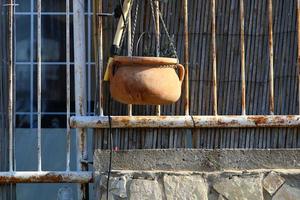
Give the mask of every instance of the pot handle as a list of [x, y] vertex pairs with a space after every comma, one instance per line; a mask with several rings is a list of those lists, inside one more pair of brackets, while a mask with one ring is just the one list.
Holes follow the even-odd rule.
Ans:
[[185, 72], [185, 70], [183, 66], [184, 65], [178, 64], [177, 63], [177, 67], [179, 71], [179, 80], [182, 82], [184, 78]]

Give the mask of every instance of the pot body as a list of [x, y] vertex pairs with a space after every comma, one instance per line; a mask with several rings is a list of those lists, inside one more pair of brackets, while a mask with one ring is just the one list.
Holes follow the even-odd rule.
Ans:
[[168, 104], [176, 102], [180, 98], [181, 92], [181, 87], [183, 78], [184, 70], [182, 66], [180, 67], [179, 72], [179, 78], [175, 69], [170, 65], [167, 66], [163, 65], [149, 65], [151, 64], [144, 65], [136, 64], [129, 65], [127, 62], [124, 66], [120, 63], [115, 63], [112, 68], [110, 74], [110, 88], [111, 96], [116, 100], [122, 103], [126, 104], [151, 105], [155, 105]]

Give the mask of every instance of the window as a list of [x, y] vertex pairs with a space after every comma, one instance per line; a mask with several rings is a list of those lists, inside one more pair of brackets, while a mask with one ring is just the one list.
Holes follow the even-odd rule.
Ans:
[[[42, 3], [42, 128], [64, 128], [66, 124], [66, 63], [66, 2], [59, 0], [43, 0]], [[16, 128], [35, 128], [37, 123], [37, 117], [36, 108], [37, 104], [36, 95], [36, 70], [37, 66], [36, 53], [36, 48], [37, 34], [36, 27], [37, 21], [36, 0], [17, 0], [16, 15], [16, 47], [15, 51], [16, 55]], [[91, 54], [92, 48], [91, 28], [92, 20], [92, 9], [91, 0], [86, 0], [86, 35], [87, 61], [86, 59], [88, 89], [87, 96], [88, 101], [87, 108], [90, 115], [93, 111], [93, 96], [91, 90], [92, 72], [94, 65]], [[73, 37], [72, 32], [73, 26], [71, 13], [70, 35], [71, 45], [71, 112], [74, 113], [74, 106], [73, 53]], [[72, 0], [69, 1], [72, 9]]]

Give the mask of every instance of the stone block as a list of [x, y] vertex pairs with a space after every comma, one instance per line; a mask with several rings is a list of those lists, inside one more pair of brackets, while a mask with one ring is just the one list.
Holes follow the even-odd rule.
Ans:
[[129, 199], [132, 200], [161, 200], [162, 198], [162, 190], [157, 180], [149, 180], [137, 179], [133, 179], [130, 185], [129, 194]]
[[[111, 177], [109, 183], [109, 191], [108, 198], [109, 200], [122, 199], [126, 199], [127, 197], [127, 185], [128, 177], [124, 176], [119, 176], [121, 177]], [[101, 196], [101, 199], [108, 199], [106, 198], [107, 192], [107, 176], [103, 175], [102, 175], [97, 187], [99, 188], [97, 188], [99, 195], [97, 196]]]
[[272, 199], [273, 200], [299, 200], [300, 198], [300, 189], [298, 188], [293, 187], [287, 184], [284, 184], [275, 194]]
[[234, 176], [231, 178], [223, 178], [217, 179], [213, 185], [213, 189], [228, 200], [262, 200], [263, 198], [262, 186], [260, 177], [240, 177]]
[[187, 176], [165, 175], [164, 178], [164, 185], [166, 197], [167, 200], [179, 200], [183, 199], [196, 200], [207, 200], [207, 190], [208, 192], [207, 186], [204, 180], [203, 180], [202, 176], [196, 175], [198, 176]]
[[264, 178], [263, 182], [263, 186], [266, 191], [267, 191], [272, 197], [274, 193], [284, 184], [285, 180], [284, 178], [273, 172], [271, 172]]

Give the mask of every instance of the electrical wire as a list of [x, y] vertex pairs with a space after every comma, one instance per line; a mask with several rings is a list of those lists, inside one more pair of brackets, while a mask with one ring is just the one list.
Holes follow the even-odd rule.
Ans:
[[108, 95], [108, 113], [109, 129], [109, 146], [108, 146], [110, 150], [109, 155], [109, 164], [108, 168], [107, 185], [107, 191], [106, 195], [107, 199], [108, 200], [109, 190], [109, 182], [111, 174], [112, 166], [112, 162], [113, 146], [113, 141], [112, 126], [111, 109], [111, 105], [110, 100], [111, 96], [109, 92]]

